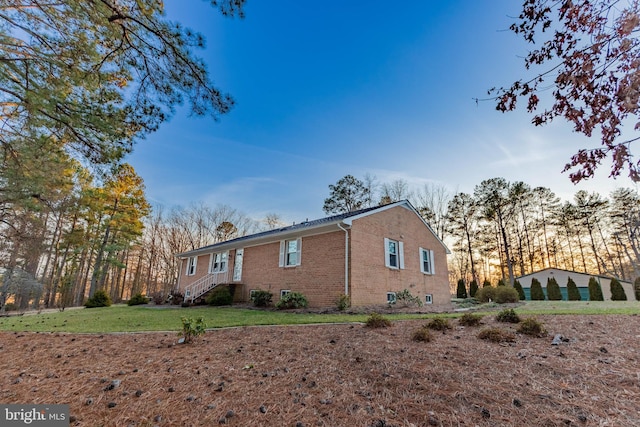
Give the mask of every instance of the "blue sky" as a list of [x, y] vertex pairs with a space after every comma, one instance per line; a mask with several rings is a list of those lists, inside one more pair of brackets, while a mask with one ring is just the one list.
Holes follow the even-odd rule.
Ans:
[[217, 86], [234, 97], [238, 104], [218, 121], [189, 117], [185, 108], [138, 145], [128, 159], [145, 181], [148, 199], [155, 205], [227, 204], [258, 220], [268, 213], [278, 213], [285, 222], [323, 217], [322, 203], [329, 194], [328, 186], [349, 173], [361, 179], [367, 172], [383, 183], [402, 178], [417, 188], [428, 182], [446, 186], [453, 192], [469, 192], [484, 179], [499, 177], [550, 188], [566, 201], [580, 188], [608, 195], [614, 187], [632, 187], [629, 179], [607, 179], [609, 163], [599, 170], [596, 179], [574, 186], [560, 170], [578, 148], [598, 146], [599, 141], [572, 133], [570, 125], [560, 122], [541, 128], [534, 127], [525, 112], [498, 113], [491, 102], [474, 103], [473, 97], [485, 97], [488, 88], [509, 84], [524, 75], [523, 58], [529, 48], [507, 29], [522, 3], [511, 0], [472, 1], [468, 0], [432, 1], [409, 0], [401, 2], [327, 0], [323, 2], [284, 0], [264, 1], [248, 0], [245, 20], [224, 18], [205, 2], [166, 2], [167, 16], [205, 35], [208, 47], [196, 54], [205, 60]]

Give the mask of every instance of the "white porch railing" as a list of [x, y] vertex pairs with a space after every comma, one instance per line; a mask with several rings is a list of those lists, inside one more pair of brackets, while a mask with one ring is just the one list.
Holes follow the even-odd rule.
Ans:
[[197, 298], [222, 283], [228, 283], [228, 271], [221, 272], [209, 273], [190, 284], [185, 287], [184, 296], [184, 300], [192, 302]]

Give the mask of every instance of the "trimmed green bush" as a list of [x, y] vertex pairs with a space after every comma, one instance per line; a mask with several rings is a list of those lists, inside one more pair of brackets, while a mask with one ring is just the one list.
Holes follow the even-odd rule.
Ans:
[[588, 286], [589, 294], [589, 300], [592, 301], [604, 301], [604, 299], [600, 283], [598, 282], [596, 278], [592, 277], [589, 280]]
[[484, 316], [470, 313], [465, 313], [458, 319], [458, 323], [463, 326], [476, 326], [480, 325], [481, 320]]
[[485, 279], [483, 283], [483, 288], [491, 287], [491, 284], [489, 280], [487, 279]]
[[430, 329], [433, 330], [442, 331], [446, 331], [447, 329], [451, 329], [448, 319], [435, 317], [437, 318], [435, 318], [431, 319], [425, 326]]
[[518, 280], [517, 279], [514, 283], [514, 289], [518, 292], [519, 300], [523, 301], [524, 299], [525, 301], [526, 297], [522, 286]]
[[307, 307], [308, 303], [306, 297], [302, 294], [298, 292], [290, 292], [281, 297], [281, 298], [276, 304], [276, 308], [281, 310], [284, 309], [292, 309], [303, 308]]
[[459, 279], [457, 283], [456, 297], [462, 299], [466, 299], [467, 297], [467, 292], [465, 284], [464, 279]]
[[545, 296], [541, 285], [539, 281], [535, 278], [533, 278], [531, 284], [530, 293], [531, 291], [531, 300], [536, 301], [534, 300], [538, 300], [542, 301], [545, 300]]
[[272, 301], [273, 295], [271, 292], [264, 290], [255, 290], [252, 294], [251, 299], [255, 307], [266, 307], [270, 305]]
[[365, 326], [369, 328], [384, 328], [389, 327], [392, 325], [391, 321], [378, 313], [373, 313], [366, 319]]
[[567, 285], [568, 299], [570, 301], [580, 301], [581, 299], [581, 295], [578, 288], [576, 284], [570, 276], [567, 281]]
[[553, 278], [548, 278], [547, 283], [547, 296], [548, 300], [553, 301], [557, 301], [562, 300], [562, 296], [559, 285], [556, 280], [556, 279], [552, 277]]
[[516, 289], [509, 286], [500, 286], [495, 289], [495, 302], [499, 304], [510, 303], [515, 303], [519, 301], [519, 297], [518, 293]]
[[509, 331], [505, 331], [499, 328], [488, 328], [481, 331], [478, 335], [479, 339], [487, 340], [493, 342], [499, 343], [506, 342], [515, 342], [515, 335]]
[[519, 323], [520, 319], [517, 313], [512, 309], [506, 309], [501, 311], [496, 315], [496, 319], [498, 322], [509, 323]]
[[478, 284], [476, 280], [472, 280], [469, 287], [469, 297], [474, 298], [476, 295], [479, 289]]
[[414, 332], [412, 336], [412, 340], [418, 342], [430, 342], [432, 339], [432, 335], [429, 329], [428, 328], [424, 326]]
[[611, 300], [614, 301], [626, 301], [627, 297], [623, 287], [622, 286], [619, 280], [615, 278], [612, 278], [610, 284], [611, 296]]
[[105, 290], [97, 290], [92, 297], [88, 299], [86, 303], [84, 304], [86, 308], [109, 307], [112, 303], [110, 297]]
[[490, 287], [484, 287], [478, 290], [476, 294], [475, 298], [482, 303], [485, 303], [491, 301], [495, 301], [496, 292], [496, 288]]
[[206, 303], [211, 306], [221, 306], [232, 305], [233, 301], [233, 297], [230, 290], [228, 286], [221, 285], [216, 287], [210, 291], [205, 300]]
[[149, 303], [149, 299], [144, 296], [140, 293], [138, 293], [133, 296], [127, 301], [127, 305], [130, 306], [145, 304]]
[[639, 277], [635, 279], [634, 284], [634, 289], [635, 297], [637, 301], [640, 301], [640, 277]]
[[528, 318], [523, 320], [519, 326], [517, 330], [518, 333], [539, 337], [546, 336], [547, 332], [542, 323], [538, 321], [534, 318]]

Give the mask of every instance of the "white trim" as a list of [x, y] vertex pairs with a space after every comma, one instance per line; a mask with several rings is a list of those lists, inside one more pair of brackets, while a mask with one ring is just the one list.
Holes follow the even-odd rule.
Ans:
[[[193, 276], [196, 274], [197, 270], [197, 264], [198, 256], [192, 256], [187, 258], [186, 275], [189, 276]], [[191, 260], [193, 260], [193, 265], [191, 265]], [[194, 271], [190, 272], [191, 268]]]
[[404, 263], [404, 246], [402, 241], [398, 241], [398, 250], [399, 254], [398, 255], [399, 263], [399, 267], [400, 269], [404, 269], [405, 268]]
[[433, 295], [431, 294], [426, 294], [425, 297], [425, 303], [428, 304], [433, 304]]
[[[419, 250], [419, 254], [420, 270], [423, 274], [430, 275], [435, 275], [434, 260], [434, 251], [420, 247]], [[427, 255], [429, 266], [429, 271], [424, 270], [424, 257], [425, 253]]]
[[385, 266], [389, 268], [392, 268], [390, 264], [390, 259], [389, 255], [390, 255], [389, 251], [389, 247], [390, 239], [386, 238], [384, 238], [384, 250], [385, 262]]
[[233, 274], [232, 277], [232, 281], [237, 282], [241, 281], [242, 279], [243, 260], [244, 256], [244, 249], [240, 248], [235, 251], [234, 264]]
[[281, 299], [286, 295], [292, 292], [290, 291], [292, 290], [286, 289], [281, 289], [280, 292], [280, 299]]
[[285, 263], [285, 240], [281, 240], [280, 242], [279, 259], [279, 267], [284, 267]]

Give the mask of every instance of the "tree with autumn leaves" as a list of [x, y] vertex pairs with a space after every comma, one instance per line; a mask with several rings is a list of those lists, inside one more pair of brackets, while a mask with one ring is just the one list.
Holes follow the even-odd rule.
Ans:
[[525, 0], [520, 14], [510, 29], [533, 47], [524, 57], [525, 68], [532, 71], [532, 76], [516, 80], [511, 86], [491, 89], [489, 93], [495, 95], [496, 108], [503, 112], [514, 110], [523, 100], [527, 111], [533, 115], [533, 125], [545, 125], [559, 118], [569, 122], [575, 131], [589, 137], [600, 138], [601, 146], [581, 149], [566, 164], [565, 169], [574, 183], [590, 177], [606, 158], [612, 162], [609, 176], [618, 177], [624, 169], [635, 182], [640, 180], [640, 161], [633, 158], [631, 145], [640, 138], [637, 133], [640, 128], [640, 44], [640, 4], [636, 1], [602, 0], [571, 1]]

